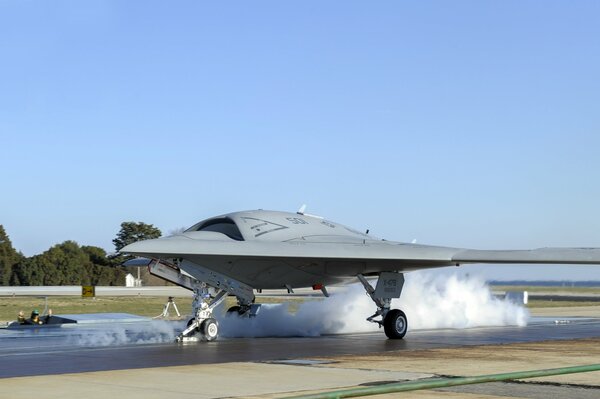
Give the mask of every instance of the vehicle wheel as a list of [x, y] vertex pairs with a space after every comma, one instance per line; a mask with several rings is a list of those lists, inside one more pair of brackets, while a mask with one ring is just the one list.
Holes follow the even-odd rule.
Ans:
[[408, 325], [406, 316], [402, 310], [396, 309], [391, 309], [387, 314], [384, 320], [384, 329], [386, 336], [390, 339], [402, 339], [406, 334]]
[[217, 339], [218, 335], [218, 326], [217, 321], [213, 318], [208, 318], [202, 322], [200, 328], [204, 337], [205, 341], [213, 341]]

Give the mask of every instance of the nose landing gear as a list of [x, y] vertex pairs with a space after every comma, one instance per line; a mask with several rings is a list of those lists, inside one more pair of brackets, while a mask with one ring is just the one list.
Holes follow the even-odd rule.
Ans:
[[176, 339], [177, 342], [213, 341], [217, 339], [218, 335], [218, 323], [212, 316], [213, 311], [226, 297], [228, 291], [215, 289], [207, 286], [206, 284], [201, 284], [200, 287], [194, 288], [194, 299], [192, 304], [194, 317], [189, 320], [187, 327]]
[[[367, 293], [375, 303], [377, 307], [376, 313], [369, 317], [367, 321], [379, 324], [379, 326], [384, 328], [384, 332], [389, 339], [402, 339], [406, 334], [408, 325], [407, 318], [404, 312], [398, 309], [391, 309], [391, 298], [399, 298], [401, 294], [404, 282], [404, 277], [402, 273], [392, 272], [382, 272], [379, 276], [376, 288], [374, 288], [366, 278], [360, 274], [357, 277], [364, 287]], [[380, 315], [381, 319], [377, 319]]]
[[[228, 293], [226, 290], [219, 289], [209, 286], [204, 283], [200, 283], [198, 287], [194, 288], [194, 299], [192, 305], [194, 317], [189, 320], [187, 327], [176, 339], [177, 342], [184, 342], [213, 341], [217, 339], [219, 334], [219, 326], [217, 321], [213, 316], [213, 311], [226, 297]], [[235, 314], [241, 316], [253, 317], [259, 312], [260, 305], [254, 304], [245, 297], [238, 297], [238, 301], [239, 305], [233, 307], [228, 310], [228, 314]]]

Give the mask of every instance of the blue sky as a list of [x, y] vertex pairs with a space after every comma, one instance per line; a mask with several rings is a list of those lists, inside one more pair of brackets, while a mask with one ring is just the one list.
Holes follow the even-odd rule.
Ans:
[[[17, 249], [30, 256], [68, 239], [110, 250], [121, 221], [141, 221], [158, 226], [165, 233], [214, 215], [237, 210], [259, 208], [295, 211], [306, 202], [308, 211], [391, 240], [477, 248], [527, 248], [547, 246], [600, 246], [600, 78], [600, 4], [594, 1], [420, 2], [248, 2], [209, 4], [203, 2], [113, 1], [0, 1], [0, 167], [4, 182], [0, 200], [0, 219]], [[463, 270], [493, 278], [600, 279], [600, 267], [474, 266]]]

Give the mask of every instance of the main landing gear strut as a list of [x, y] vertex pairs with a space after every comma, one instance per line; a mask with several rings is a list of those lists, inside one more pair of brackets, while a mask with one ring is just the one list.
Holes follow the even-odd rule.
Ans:
[[[253, 304], [254, 298], [253, 288], [245, 284], [196, 264], [191, 263], [185, 260], [174, 263], [159, 259], [152, 259], [148, 265], [150, 273], [166, 280], [193, 291], [194, 293], [192, 305], [192, 318], [188, 321], [187, 328], [176, 337], [177, 342], [211, 341], [218, 339], [219, 329], [218, 323], [213, 316], [214, 309], [229, 295], [236, 296], [238, 303], [238, 314], [245, 316], [255, 316], [261, 306]], [[184, 272], [181, 267], [193, 271], [194, 276]]]
[[[213, 316], [213, 311], [228, 295], [227, 291], [209, 286], [204, 283], [200, 283], [200, 287], [194, 289], [194, 299], [192, 303], [193, 317], [188, 322], [187, 327], [176, 339], [177, 342], [213, 341], [218, 338], [219, 330], [218, 322]], [[234, 306], [235, 310], [230, 309], [227, 313], [234, 313], [240, 316], [254, 317], [258, 313], [260, 306], [251, 303], [245, 298], [238, 297], [238, 306]]]
[[394, 272], [382, 272], [379, 277], [376, 288], [374, 288], [366, 278], [360, 274], [357, 277], [364, 287], [367, 293], [375, 303], [377, 307], [376, 313], [369, 317], [367, 321], [379, 324], [380, 327], [383, 327], [386, 335], [390, 339], [402, 339], [406, 334], [408, 325], [406, 316], [403, 311], [396, 309], [390, 309], [391, 305], [391, 299], [400, 297], [404, 283], [404, 277], [402, 273]]
[[185, 330], [176, 338], [177, 342], [196, 341], [200, 340], [209, 341], [213, 341], [217, 339], [218, 335], [218, 324], [215, 318], [213, 318], [212, 311], [227, 297], [227, 291], [215, 289], [204, 284], [201, 284], [200, 287], [194, 288], [194, 297], [192, 305], [193, 313], [194, 317], [190, 319]]

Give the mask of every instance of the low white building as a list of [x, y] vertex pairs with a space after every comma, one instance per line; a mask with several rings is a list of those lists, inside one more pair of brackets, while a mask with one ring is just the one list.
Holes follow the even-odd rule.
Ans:
[[131, 273], [128, 273], [125, 277], [125, 286], [133, 288], [134, 287], [142, 287], [141, 280], [134, 277]]

